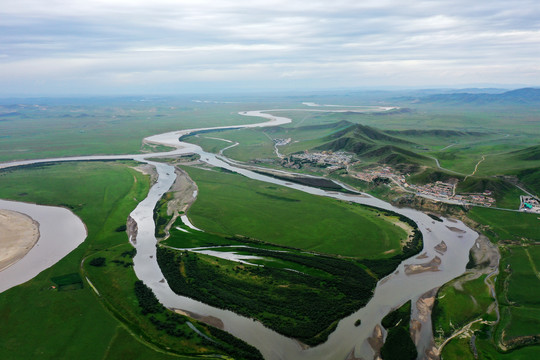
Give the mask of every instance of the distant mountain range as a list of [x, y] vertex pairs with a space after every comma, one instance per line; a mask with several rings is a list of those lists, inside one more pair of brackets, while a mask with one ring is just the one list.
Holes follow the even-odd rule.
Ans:
[[473, 93], [463, 92], [447, 94], [438, 94], [415, 98], [408, 98], [411, 102], [418, 103], [452, 103], [480, 105], [485, 104], [521, 104], [525, 105], [534, 104], [540, 104], [540, 88], [524, 88], [496, 94], [497, 93]]

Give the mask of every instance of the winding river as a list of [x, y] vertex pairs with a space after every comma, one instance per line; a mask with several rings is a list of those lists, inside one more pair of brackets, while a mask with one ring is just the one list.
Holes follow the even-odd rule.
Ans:
[[[131, 239], [138, 252], [134, 260], [134, 269], [138, 277], [155, 292], [157, 297], [166, 307], [180, 309], [205, 316], [212, 316], [222, 320], [225, 330], [258, 348], [266, 359], [342, 359], [360, 357], [366, 359], [373, 358], [374, 353], [368, 341], [375, 328], [389, 311], [412, 299], [414, 303], [423, 294], [447, 282], [463, 273], [468, 259], [468, 254], [478, 235], [461, 222], [447, 219], [439, 223], [420, 211], [404, 208], [397, 208], [388, 203], [368, 195], [343, 194], [291, 183], [253, 172], [236, 166], [223, 156], [205, 152], [199, 146], [179, 141], [180, 137], [194, 132], [215, 129], [274, 126], [289, 123], [290, 119], [269, 114], [262, 111], [247, 111], [239, 114], [264, 118], [269, 121], [256, 124], [184, 130], [166, 133], [145, 138], [145, 142], [170, 146], [177, 149], [170, 152], [148, 154], [108, 156], [93, 156], [32, 160], [0, 164], [0, 169], [19, 165], [57, 161], [132, 159], [155, 166], [159, 176], [157, 183], [151, 188], [148, 195], [130, 215], [138, 224], [137, 239]], [[401, 214], [415, 221], [423, 234], [425, 259], [411, 258], [401, 263], [395, 272], [378, 283], [373, 297], [365, 307], [340, 321], [335, 331], [331, 334], [326, 342], [316, 347], [304, 349], [294, 340], [281, 335], [265, 327], [261, 323], [226, 310], [218, 309], [192, 299], [177, 295], [170, 289], [157, 264], [154, 231], [153, 210], [158, 200], [170, 189], [176, 178], [174, 167], [164, 163], [148, 160], [155, 157], [164, 156], [170, 157], [189, 153], [199, 154], [202, 161], [212, 165], [222, 167], [253, 179], [288, 187], [312, 194], [379, 207]], [[437, 255], [441, 260], [438, 270], [407, 275], [404, 268], [409, 265], [427, 263]], [[418, 345], [419, 355], [423, 354], [431, 338], [431, 331], [429, 321], [423, 328], [421, 341]], [[448, 246], [445, 253], [436, 252], [435, 247], [443, 241]], [[64, 256], [78, 245], [62, 246]], [[0, 203], [1, 208], [12, 209], [9, 204]], [[362, 319], [361, 325], [355, 328], [354, 323], [358, 319]], [[38, 254], [44, 248], [40, 238]], [[40, 268], [38, 272], [52, 265], [50, 264]], [[419, 315], [413, 311], [413, 317]], [[3, 271], [1, 277], [6, 277]]]

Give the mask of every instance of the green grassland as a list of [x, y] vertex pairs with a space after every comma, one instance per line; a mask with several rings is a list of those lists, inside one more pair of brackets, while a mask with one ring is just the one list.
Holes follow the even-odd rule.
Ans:
[[173, 98], [165, 99], [115, 98], [101, 98], [99, 99], [26, 99], [22, 105], [0, 105], [0, 113], [9, 112], [11, 116], [0, 117], [0, 161], [81, 155], [138, 153], [141, 149], [141, 142], [144, 137], [170, 131], [208, 126], [222, 126], [236, 124], [257, 123], [258, 119], [239, 115], [238, 111], [254, 106], [249, 104], [214, 104], [194, 103], [189, 99]]
[[[272, 158], [276, 156], [273, 149], [274, 144], [271, 138], [269, 138], [263, 130], [254, 128], [250, 129], [248, 128], [221, 133], [217, 133], [215, 137], [221, 137], [226, 138], [234, 142], [238, 142], [238, 145], [224, 151], [225, 155], [241, 161], [247, 161], [256, 158]], [[233, 144], [223, 143], [228, 146]]]
[[[494, 326], [475, 324], [473, 327], [478, 358], [483, 359], [531, 359], [540, 357], [540, 347], [538, 343], [540, 324], [540, 304], [538, 300], [538, 281], [537, 273], [533, 266], [540, 262], [540, 251], [538, 246], [507, 246], [502, 249], [502, 256], [499, 273], [496, 284], [497, 295], [501, 317], [499, 323]], [[474, 359], [470, 337], [458, 337], [449, 342], [442, 351], [442, 359], [452, 359], [457, 357], [467, 359]], [[443, 289], [450, 285], [446, 284]]]
[[[0, 197], [8, 199], [69, 207], [81, 218], [88, 228], [88, 239], [63, 259], [28, 282], [6, 291], [0, 295], [0, 315], [2, 319], [0, 357], [7, 359], [24, 359], [29, 358], [52, 359], [65, 358], [94, 359], [98, 358], [113, 359], [138, 351], [134, 358], [170, 359], [189, 358], [176, 355], [159, 347], [161, 338], [150, 331], [143, 318], [136, 315], [139, 310], [132, 291], [135, 278], [130, 259], [120, 254], [133, 248], [128, 244], [125, 232], [116, 230], [125, 223], [129, 212], [145, 197], [148, 190], [148, 178], [130, 167], [136, 163], [103, 162], [78, 162], [9, 170], [0, 172]], [[72, 274], [81, 274], [82, 279], [87, 275], [103, 293], [99, 298], [85, 281], [81, 287], [56, 291], [50, 287], [55, 284], [54, 280], [64, 282], [72, 278]], [[200, 341], [194, 340], [185, 352], [222, 353], [221, 349], [198, 345]], [[97, 256], [104, 256], [107, 261], [105, 267], [94, 267], [85, 262], [85, 272], [81, 273], [81, 261], [86, 258], [90, 261]], [[173, 352], [182, 352], [185, 348], [176, 348]], [[115, 259], [123, 263], [109, 262]]]
[[[246, 240], [242, 241], [235, 241], [235, 239], [231, 237], [225, 238], [221, 236], [203, 231], [199, 231], [191, 229], [184, 224], [179, 216], [175, 221], [170, 230], [170, 236], [165, 240], [159, 243], [164, 245], [176, 248], [188, 248], [203, 247], [245, 244]], [[177, 229], [179, 228], [183, 229], [184, 231]], [[189, 236], [185, 235], [189, 233]]]
[[456, 330], [460, 329], [468, 323], [479, 318], [494, 320], [494, 314], [487, 314], [488, 307], [494, 302], [489, 292], [489, 288], [484, 282], [486, 276], [484, 275], [476, 279], [464, 282], [461, 277], [446, 284], [439, 290], [432, 313], [432, 322], [435, 336], [443, 340], [451, 335]]
[[474, 354], [471, 350], [470, 345], [470, 338], [462, 338], [458, 337], [453, 339], [445, 345], [441, 354], [441, 360], [450, 359], [475, 360]]
[[212, 133], [206, 137], [203, 133], [197, 136], [186, 136], [181, 140], [191, 143], [196, 144], [202, 147], [203, 150], [208, 152], [215, 153], [219, 153], [219, 151], [232, 144], [225, 141], [207, 137], [209, 136], [214, 137], [222, 136], [218, 133]]
[[[218, 258], [186, 251], [176, 251], [160, 247], [158, 251], [158, 262], [171, 288], [177, 293], [203, 301], [217, 307], [228, 309], [259, 320], [265, 325], [287, 336], [296, 338], [307, 344], [315, 345], [325, 341], [329, 333], [333, 331], [338, 320], [364, 306], [371, 297], [377, 278], [373, 276], [359, 263], [349, 260], [303, 254], [299, 252], [275, 252], [254, 247], [244, 252], [265, 257], [268, 261], [264, 267], [239, 263]], [[294, 265], [287, 269], [271, 264], [276, 259], [282, 259]], [[307, 273], [297, 271], [307, 269]]]
[[[307, 344], [314, 345], [324, 341], [339, 319], [360, 308], [368, 301], [377, 280], [391, 272], [402, 259], [418, 252], [422, 240], [415, 235], [411, 245], [403, 248], [399, 240], [408, 240], [405, 231], [393, 224], [403, 220], [395, 214], [371, 208], [306, 194], [298, 191], [251, 180], [236, 174], [185, 167], [190, 176], [198, 185], [199, 191], [197, 199], [188, 212], [191, 221], [205, 232], [190, 229], [177, 219], [171, 229], [169, 238], [161, 243], [164, 247], [158, 248], [158, 262], [172, 289], [177, 293], [260, 320], [265, 325], [285, 335], [294, 337]], [[211, 250], [261, 257], [248, 262], [255, 265], [242, 264], [182, 250], [176, 251], [167, 247], [185, 249], [207, 246], [222, 246]], [[373, 239], [366, 236], [395, 236], [397, 241], [373, 245]], [[304, 250], [355, 257], [359, 260], [329, 256], [306, 254]], [[373, 234], [360, 228], [358, 236], [349, 229], [362, 227], [374, 230]], [[327, 223], [319, 217], [330, 218]]]
[[188, 215], [195, 226], [216, 233], [232, 235], [239, 234], [275, 244], [289, 246], [317, 252], [357, 257], [384, 257], [389, 250], [393, 255], [398, 254], [401, 248], [400, 242], [408, 239], [405, 231], [392, 223], [393, 219], [381, 215], [377, 210], [308, 194], [302, 192], [251, 180], [239, 175], [207, 171], [189, 167], [186, 170], [199, 187], [198, 199], [189, 210]]
[[[441, 120], [418, 128], [410, 127], [418, 117], [427, 117], [433, 121], [435, 115], [421, 114], [418, 109], [409, 112], [382, 114], [336, 113], [320, 113], [296, 111], [275, 112], [276, 114], [290, 116], [294, 123], [267, 129], [248, 129], [220, 132], [219, 136], [240, 143], [224, 153], [228, 156], [240, 161], [254, 161], [264, 159], [263, 166], [280, 167], [280, 161], [275, 154], [272, 139], [281, 138], [292, 138], [288, 145], [278, 147], [280, 153], [286, 156], [306, 150], [315, 151], [348, 151], [361, 161], [355, 168], [379, 164], [390, 164], [410, 173], [416, 173], [410, 179], [413, 183], [425, 176], [419, 169], [426, 167], [422, 172], [443, 174], [441, 180], [456, 178], [461, 181], [476, 170], [475, 176], [468, 177], [466, 183], [458, 183], [458, 193], [479, 193], [489, 190], [494, 194], [498, 207], [516, 209], [519, 204], [519, 195], [524, 194], [512, 182], [499, 176], [506, 175], [516, 178], [533, 191], [537, 190], [540, 161], [538, 146], [540, 135], [537, 131], [521, 132], [533, 122], [530, 109], [517, 111], [517, 115], [506, 114], [509, 124], [491, 109], [483, 109], [493, 117], [489, 119], [477, 109], [471, 114], [456, 112], [443, 106], [438, 110]], [[217, 144], [216, 140], [191, 138], [187, 141], [193, 141], [205, 146], [207, 150], [217, 152], [227, 144]], [[386, 130], [388, 122], [397, 117], [403, 120], [398, 130]], [[318, 167], [301, 167], [295, 171], [315, 174], [323, 174]], [[455, 127], [441, 126], [449, 114], [455, 114]], [[444, 169], [438, 169], [433, 158], [437, 158]], [[508, 126], [511, 121], [516, 121], [517, 125]], [[466, 127], [463, 118], [470, 122]], [[437, 110], [428, 106], [430, 112]]]
[[[537, 338], [540, 334], [540, 303], [539, 298], [540, 292], [538, 284], [540, 284], [539, 274], [535, 268], [536, 264], [539, 260], [539, 250], [533, 247], [519, 247], [514, 246], [507, 248], [507, 252], [501, 261], [501, 268], [505, 271], [498, 281], [498, 293], [502, 318], [497, 330], [497, 337], [510, 348], [521, 346], [525, 344], [538, 343]], [[533, 249], [532, 253], [529, 249]]]
[[[121, 254], [127, 249], [125, 233], [119, 231], [129, 212], [148, 190], [147, 179], [124, 164], [89, 162], [39, 166], [0, 171], [0, 198], [66, 206], [82, 218], [89, 230], [89, 238], [66, 258], [31, 281], [0, 295], [0, 316], [2, 320], [0, 357], [31, 358], [56, 358], [61, 355], [77, 358], [172, 358], [161, 348], [181, 345], [186, 353], [228, 353], [231, 349], [208, 346], [195, 337], [188, 339], [167, 336], [146, 316], [141, 316], [132, 286], [135, 279], [129, 263]], [[272, 139], [289, 137], [294, 141], [278, 150], [285, 155], [300, 151], [345, 150], [355, 153], [361, 167], [383, 163], [406, 167], [412, 182], [420, 183], [459, 178], [458, 193], [493, 191], [499, 207], [516, 209], [521, 192], [513, 184], [517, 178], [532, 193], [540, 194], [540, 110], [532, 106], [429, 104], [412, 104], [409, 100], [391, 99], [392, 104], [409, 108], [385, 113], [332, 113], [301, 111], [278, 111], [274, 114], [293, 118], [293, 123], [273, 128], [212, 132], [186, 138], [213, 153], [231, 144], [208, 137], [224, 138], [241, 143], [224, 153], [237, 160], [273, 159], [277, 162], [263, 166], [279, 167]], [[372, 209], [318, 197], [228, 174], [186, 168], [199, 187], [199, 197], [188, 213], [194, 224], [212, 233], [189, 231], [189, 235], [173, 228], [166, 245], [181, 247], [221, 245], [252, 245], [258, 249], [243, 250], [247, 255], [283, 246], [364, 259], [359, 265], [376, 278], [391, 271], [406, 237], [404, 231], [391, 223], [397, 219]], [[34, 99], [23, 105], [0, 104], [0, 161], [61, 156], [162, 151], [162, 147], [140, 146], [144, 136], [180, 129], [260, 122], [260, 119], [237, 115], [238, 111], [265, 108], [298, 108], [302, 100], [294, 98], [248, 103], [195, 103], [188, 99], [133, 98], [70, 100]], [[476, 344], [481, 359], [538, 358], [540, 346], [524, 346], [535, 342], [529, 336], [538, 335], [540, 313], [535, 288], [540, 261], [540, 246], [529, 246], [525, 249], [506, 245], [497, 284], [502, 320], [493, 332], [496, 342], [502, 338], [513, 350], [505, 355], [497, 351], [487, 330], [477, 332]], [[529, 243], [540, 240], [538, 215], [474, 207], [467, 214], [492, 241]], [[472, 281], [461, 292], [447, 284], [441, 291], [448, 293], [437, 306], [445, 310], [439, 318], [442, 329], [450, 330], [445, 322], [459, 312], [457, 323], [480, 314], [486, 300], [483, 283]], [[239, 292], [244, 281], [256, 287], [278, 279], [249, 270], [231, 271], [236, 265], [217, 260], [217, 264]], [[258, 263], [273, 271], [297, 270], [316, 277], [328, 276], [322, 269], [266, 254]], [[468, 340], [454, 339], [444, 349], [443, 358], [472, 356]], [[369, 184], [333, 173], [341, 180], [378, 196], [390, 197], [389, 187]], [[83, 289], [71, 274], [81, 274], [83, 270], [105, 294], [99, 300], [83, 279]], [[85, 256], [105, 258], [106, 267], [78, 266]], [[321, 97], [317, 103], [354, 103], [362, 99], [351, 97]], [[286, 325], [300, 320], [267, 313], [259, 317]], [[63, 282], [63, 291], [52, 291], [53, 279]], [[297, 172], [322, 173], [320, 168], [302, 168]], [[318, 329], [321, 340], [332, 327], [328, 321], [326, 330]], [[156, 213], [158, 222], [166, 218], [161, 206]], [[279, 286], [271, 288], [273, 297], [285, 290]], [[187, 337], [190, 331], [181, 323], [177, 328]], [[475, 175], [464, 180], [483, 157]], [[447, 171], [437, 168], [432, 157], [436, 157]], [[304, 294], [321, 289], [303, 287]], [[58, 336], [41, 336], [57, 329]], [[175, 225], [187, 229], [178, 219]], [[212, 330], [200, 327], [208, 335]]]
[[518, 241], [525, 239], [536, 241], [540, 241], [540, 233], [538, 229], [540, 222], [538, 215], [534, 214], [519, 212], [513, 212], [501, 210], [477, 207], [473, 207], [467, 214], [468, 217], [481, 225], [482, 232], [493, 241], [509, 240]]
[[[217, 153], [222, 149], [233, 144], [220, 140], [214, 138], [226, 139], [240, 144], [229, 149], [224, 152], [225, 155], [234, 159], [242, 161], [246, 161], [258, 158], [271, 158], [275, 157], [273, 146], [273, 142], [270, 138], [266, 136], [264, 130], [252, 128], [244, 129], [221, 131], [198, 134], [183, 138], [184, 141], [196, 144], [202, 147], [205, 151]], [[261, 121], [261, 119], [252, 118]]]
[[[87, 276], [92, 279], [92, 283], [99, 293], [106, 308], [123, 322], [123, 323], [134, 335], [143, 339], [155, 350], [175, 354], [205, 355], [223, 353], [247, 359], [261, 359], [260, 353], [241, 341], [228, 339], [230, 335], [224, 334], [219, 329], [212, 329], [208, 326], [181, 315], [176, 314], [164, 308], [149, 289], [141, 283], [135, 284], [138, 280], [131, 269], [132, 265], [131, 258], [135, 253], [134, 249], [128, 244], [122, 244], [97, 253], [86, 259], [84, 269]], [[212, 339], [214, 332], [219, 332], [219, 336], [225, 336], [230, 344], [214, 339], [219, 345], [211, 343], [197, 334], [188, 326], [188, 322], [196, 324], [197, 328]], [[97, 267], [91, 265], [92, 258], [100, 257], [104, 257], [106, 265]]]
[[[516, 349], [512, 351], [504, 353], [498, 351], [494, 348], [492, 343], [489, 339], [489, 334], [481, 333], [476, 336], [475, 343], [479, 359], [494, 360], [526, 360], [535, 359], [540, 356], [540, 346], [528, 346]], [[473, 360], [475, 359], [470, 343], [472, 339], [465, 337], [458, 337], [451, 340], [443, 349], [441, 356], [441, 360], [450, 360], [454, 359]]]

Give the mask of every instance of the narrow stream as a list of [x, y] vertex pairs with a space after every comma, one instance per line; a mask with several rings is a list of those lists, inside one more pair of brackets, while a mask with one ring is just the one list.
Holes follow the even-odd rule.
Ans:
[[[179, 141], [179, 137], [202, 130], [272, 126], [290, 123], [290, 119], [272, 115], [259, 111], [240, 112], [241, 115], [262, 117], [270, 121], [258, 124], [184, 130], [147, 137], [144, 142], [167, 145], [178, 149], [170, 152], [139, 155], [97, 156], [32, 160], [0, 164], [0, 168], [43, 162], [120, 159], [132, 159], [155, 166], [159, 176], [157, 183], [151, 188], [148, 195], [130, 215], [138, 224], [138, 234], [134, 242], [137, 252], [134, 262], [134, 269], [138, 277], [155, 292], [159, 300], [167, 307], [180, 309], [206, 316], [213, 316], [222, 320], [225, 330], [258, 348], [266, 359], [344, 359], [351, 355], [368, 359], [373, 358], [373, 351], [367, 340], [372, 334], [375, 327], [388, 312], [411, 299], [416, 299], [426, 292], [447, 282], [463, 273], [468, 259], [468, 254], [478, 235], [461, 222], [445, 219], [441, 222], [436, 222], [420, 211], [404, 208], [397, 208], [388, 203], [368, 195], [353, 195], [322, 190], [277, 179], [238, 167], [224, 157], [203, 151], [199, 146]], [[150, 161], [149, 158], [161, 156], [174, 156], [189, 153], [199, 154], [203, 162], [236, 172], [249, 178], [295, 189], [315, 195], [369, 205], [393, 211], [414, 220], [423, 234], [425, 259], [409, 258], [399, 265], [395, 272], [379, 282], [373, 297], [365, 307], [340, 321], [336, 329], [325, 343], [305, 350], [294, 340], [281, 335], [265, 327], [261, 323], [226, 310], [218, 309], [197, 301], [173, 293], [163, 276], [156, 261], [156, 242], [154, 231], [153, 209], [163, 194], [169, 190], [176, 178], [174, 167], [164, 163]], [[405, 275], [405, 265], [427, 263], [436, 256], [442, 259], [438, 271]], [[447, 251], [442, 255], [436, 252], [433, 248], [442, 241], [447, 244]], [[423, 347], [430, 339], [422, 339], [418, 353], [423, 354]], [[355, 327], [354, 323], [358, 319], [362, 320], [361, 326]]]

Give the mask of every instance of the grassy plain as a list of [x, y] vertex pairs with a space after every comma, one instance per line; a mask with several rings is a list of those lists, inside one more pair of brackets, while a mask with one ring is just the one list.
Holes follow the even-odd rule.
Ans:
[[232, 235], [239, 234], [272, 243], [325, 253], [357, 257], [383, 257], [398, 254], [401, 248], [400, 243], [408, 238], [404, 230], [392, 223], [392, 217], [381, 216], [377, 210], [304, 193], [294, 190], [248, 179], [239, 175], [198, 169], [187, 166], [186, 170], [199, 187], [198, 199], [189, 210], [188, 215], [195, 226], [215, 233]]
[[492, 241], [509, 240], [514, 240], [519, 241], [524, 238], [536, 241], [540, 241], [540, 232], [537, 231], [540, 224], [540, 220], [536, 214], [516, 212], [485, 208], [475, 207], [468, 212], [467, 216], [478, 223], [483, 224], [483, 231]]
[[[312, 345], [325, 341], [339, 319], [362, 307], [370, 298], [377, 279], [369, 274], [364, 267], [354, 261], [311, 255], [299, 252], [288, 252], [283, 249], [279, 252], [250, 248], [244, 252], [264, 257], [270, 261], [283, 259], [295, 265], [288, 269], [271, 265], [262, 267], [244, 264], [197, 253], [158, 248], [158, 262], [173, 291], [186, 296], [257, 319], [267, 326], [287, 336], [299, 339], [305, 343]], [[298, 268], [308, 269], [306, 273], [299, 272]]]
[[[88, 287], [74, 291], [49, 292], [50, 278], [77, 272], [80, 260], [86, 255], [126, 241], [125, 235], [113, 231], [124, 223], [126, 215], [144, 193], [138, 173], [120, 171], [117, 164], [89, 164], [65, 164], [0, 173], [0, 197], [51, 204], [62, 204], [74, 210], [87, 223], [90, 233], [88, 240], [70, 255], [31, 281], [0, 295], [0, 315], [5, 328], [0, 330], [4, 346], [0, 348], [0, 356], [14, 353], [18, 358], [33, 357], [53, 358], [63, 354], [79, 358], [114, 358], [115, 354], [132, 354], [136, 351], [138, 357], [169, 358], [134, 339], [120, 323], [104, 311]], [[481, 133], [486, 135], [438, 136], [419, 134], [402, 137], [417, 144], [403, 146], [410, 150], [438, 158], [442, 166], [465, 175], [470, 174], [484, 154], [485, 158], [466, 188], [475, 188], [492, 175], [515, 175], [532, 191], [540, 192], [540, 160], [531, 152], [525, 155], [514, 151], [540, 144], [539, 110], [533, 107], [498, 105], [483, 106], [427, 104], [412, 104], [406, 100], [390, 99], [391, 105], [410, 107], [411, 111], [378, 114], [309, 112], [303, 111], [275, 112], [293, 119], [292, 124], [274, 129], [257, 130], [253, 129], [201, 135], [229, 138], [242, 144], [227, 151], [226, 155], [242, 160], [257, 158], [274, 158], [272, 138], [293, 138], [292, 143], [279, 149], [281, 153], [290, 153], [316, 147], [323, 142], [322, 138], [336, 130], [333, 126], [345, 120], [387, 130], [424, 130], [437, 129]], [[0, 161], [58, 156], [140, 152], [142, 137], [162, 132], [190, 128], [259, 122], [259, 119], [240, 116], [236, 111], [276, 107], [300, 107], [301, 98], [273, 99], [273, 104], [249, 103], [231, 104], [194, 103], [189, 99], [137, 98], [103, 99], [68, 100], [34, 99], [21, 106], [19, 101], [0, 104]], [[209, 210], [213, 205], [203, 192], [193, 207], [198, 213], [190, 214], [196, 224], [223, 234], [243, 234], [263, 240], [324, 252], [355, 256], [367, 255], [377, 258], [387, 249], [398, 251], [401, 233], [373, 213], [365, 213], [348, 205], [304, 198], [294, 192], [250, 183], [242, 178], [237, 187], [226, 181], [222, 188], [202, 176], [200, 180], [211, 194], [219, 194], [215, 201], [221, 211]], [[503, 318], [498, 333], [505, 329], [507, 338], [526, 336], [539, 327], [537, 305], [531, 297], [539, 294], [525, 291], [536, 281], [531, 263], [538, 269], [540, 260], [538, 247], [528, 247], [527, 251], [513, 250], [504, 256], [500, 266], [509, 265], [513, 272], [506, 276], [506, 286], [500, 288]], [[498, 211], [493, 209], [473, 208], [468, 215], [484, 227], [483, 231], [494, 241], [540, 240], [537, 215]], [[487, 358], [537, 358], [539, 346], [522, 348], [507, 354], [499, 354], [482, 339], [477, 341], [479, 352]], [[501, 188], [497, 205], [515, 209], [519, 190]], [[322, 103], [342, 103], [361, 104], [361, 97], [322, 97], [310, 99]], [[198, 235], [182, 240], [192, 245], [217, 243], [220, 236]], [[215, 153], [229, 144], [218, 140], [199, 138], [201, 146]], [[85, 332], [86, 342], [59, 342], [67, 338], [78, 339], [87, 327], [105, 330]], [[41, 334], [52, 331], [54, 327], [60, 328], [58, 339], [42, 338]], [[279, 209], [277, 218], [265, 217], [266, 204], [272, 204], [270, 210]], [[367, 191], [387, 196], [386, 188], [366, 186]], [[452, 294], [461, 307], [472, 300], [459, 294]], [[291, 261], [275, 261], [276, 267], [292, 267]], [[445, 353], [454, 347], [465, 342], [454, 340], [445, 349]], [[140, 181], [128, 191], [128, 184], [135, 175]], [[370, 230], [374, 226], [383, 229], [388, 238]], [[352, 239], [345, 234], [349, 228], [359, 229]], [[313, 218], [305, 215], [312, 206], [316, 209]], [[296, 238], [291, 233], [303, 233], [306, 237]], [[272, 224], [271, 230], [259, 231], [268, 224]], [[38, 291], [42, 302], [32, 298]], [[251, 207], [241, 206], [239, 199], [245, 204], [254, 203]], [[125, 306], [117, 298], [114, 306]], [[340, 222], [347, 219], [342, 227], [333, 225]], [[28, 331], [27, 323], [37, 324]], [[234, 175], [217, 174], [225, 179]], [[300, 129], [304, 124], [315, 127]], [[230, 193], [222, 194], [225, 186]], [[263, 260], [266, 266], [273, 261]], [[358, 222], [351, 219], [364, 218]]]
[[[535, 359], [540, 356], [540, 346], [529, 346], [520, 348], [504, 353], [496, 350], [486, 334], [481, 334], [476, 336], [475, 344], [479, 359], [494, 360], [526, 360]], [[443, 349], [441, 356], [442, 360], [460, 359], [465, 360], [474, 360], [475, 359], [470, 343], [470, 338], [464, 338], [458, 337], [451, 340]]]
[[[3, 325], [0, 330], [3, 342], [0, 352], [2, 358], [35, 358], [54, 359], [65, 357], [92, 359], [105, 357], [108, 345], [115, 343], [114, 337], [119, 323], [105, 311], [88, 286], [80, 290], [59, 292], [50, 290], [52, 277], [78, 272], [82, 258], [90, 252], [107, 247], [116, 242], [125, 242], [125, 234], [113, 232], [117, 226], [124, 223], [128, 213], [135, 205], [137, 200], [142, 200], [148, 188], [146, 179], [135, 171], [118, 164], [77, 163], [48, 166], [38, 169], [17, 169], [0, 173], [0, 197], [9, 199], [54, 205], [63, 204], [73, 209], [86, 223], [89, 233], [88, 239], [70, 254], [29, 282], [0, 294], [0, 310]], [[133, 185], [134, 178], [138, 178], [137, 186]], [[132, 344], [138, 342], [132, 338]]]
[[[63, 259], [28, 282], [0, 294], [1, 338], [0, 357], [6, 359], [38, 358], [43, 359], [73, 358], [82, 359], [116, 359], [115, 355], [137, 353], [135, 358], [170, 359], [190, 358], [169, 354], [151, 343], [159, 343], [160, 338], [148, 340], [156, 334], [146, 334], [144, 319], [137, 315], [138, 306], [134, 299], [132, 282], [136, 279], [131, 266], [111, 263], [104, 267], [91, 267], [85, 262], [88, 276], [103, 293], [99, 298], [85, 281], [83, 288], [66, 291], [57, 291], [50, 288], [55, 284], [52, 279], [74, 273], [81, 274], [81, 263], [84, 258], [103, 254], [107, 260], [113, 259], [121, 251], [131, 250], [125, 232], [114, 231], [121, 225], [125, 224], [129, 212], [145, 197], [149, 187], [147, 177], [129, 167], [135, 164], [88, 162], [79, 162], [10, 170], [0, 172], [0, 197], [8, 199], [69, 207], [81, 218], [88, 228], [88, 239]], [[190, 352], [190, 347], [176, 349]], [[201, 352], [205, 347], [199, 347], [196, 352]], [[196, 339], [191, 346], [197, 347]], [[130, 259], [121, 258], [128, 263]]]
[[[524, 247], [508, 247], [507, 252], [501, 261], [501, 268], [506, 272], [499, 281], [498, 287], [502, 318], [496, 333], [501, 340], [512, 348], [523, 344], [538, 343], [533, 337], [540, 335], [540, 292], [540, 275], [535, 268], [535, 263], [540, 260], [538, 246]], [[532, 253], [529, 249], [533, 249]]]
[[141, 149], [143, 137], [170, 131], [208, 126], [222, 126], [236, 124], [257, 123], [258, 119], [239, 115], [238, 111], [252, 108], [254, 104], [215, 104], [195, 103], [189, 98], [134, 98], [61, 99], [20, 99], [13, 103], [4, 99], [0, 105], [0, 113], [8, 113], [11, 115], [0, 117], [0, 161], [81, 155], [138, 153]]
[[[500, 267], [500, 273], [497, 278], [497, 295], [501, 317], [500, 321], [493, 329], [489, 326], [481, 327], [475, 326], [476, 344], [479, 359], [532, 359], [540, 356], [540, 347], [537, 340], [540, 327], [540, 308], [538, 288], [535, 284], [540, 281], [533, 266], [540, 261], [540, 251], [538, 246], [505, 246], [502, 251], [502, 257]], [[466, 359], [474, 359], [469, 338], [455, 338], [443, 349], [442, 359], [452, 359], [458, 357]], [[504, 353], [499, 349], [499, 343], [504, 345], [507, 349]], [[468, 302], [463, 300], [458, 305], [463, 306]], [[447, 288], [451, 284], [446, 284], [443, 289]], [[476, 296], [477, 290], [470, 295]], [[467, 313], [466, 309], [461, 311]]]
[[443, 339], [450, 336], [454, 331], [461, 328], [471, 321], [480, 318], [489, 318], [490, 321], [493, 316], [487, 315], [487, 309], [494, 301], [489, 292], [489, 289], [484, 282], [486, 276], [484, 275], [476, 279], [462, 283], [464, 279], [460, 278], [446, 284], [439, 290], [433, 310], [432, 315], [432, 321], [435, 336]]
[[219, 153], [220, 150], [232, 144], [225, 141], [209, 137], [217, 136], [221, 136], [217, 134], [212, 133], [206, 137], [204, 133], [197, 136], [189, 136], [184, 138], [183, 141], [199, 145], [205, 151], [213, 153]]

